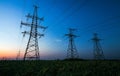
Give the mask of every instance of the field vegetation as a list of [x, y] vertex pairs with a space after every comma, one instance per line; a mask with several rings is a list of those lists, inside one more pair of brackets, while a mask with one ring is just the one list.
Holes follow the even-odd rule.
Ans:
[[57, 60], [48, 60], [44, 61], [46, 60], [34, 61], [14, 61], [16, 60], [11, 61], [3, 60], [5, 61], [0, 61], [0, 76], [120, 76], [120, 61], [112, 61], [108, 60], [100, 61], [84, 60], [80, 61], [75, 61], [63, 60], [65, 61]]

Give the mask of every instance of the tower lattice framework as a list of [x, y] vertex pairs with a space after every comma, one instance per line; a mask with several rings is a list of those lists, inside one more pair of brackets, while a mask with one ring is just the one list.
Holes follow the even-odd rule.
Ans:
[[94, 51], [93, 49], [94, 59], [97, 60], [103, 60], [104, 58], [103, 50], [100, 44], [100, 40], [102, 40], [98, 38], [97, 33], [94, 33], [94, 37], [92, 38], [94, 45]]
[[27, 47], [26, 47], [24, 55], [23, 60], [39, 60], [40, 58], [39, 50], [38, 41], [38, 36], [40, 39], [43, 35], [44, 37], [44, 34], [38, 33], [38, 28], [41, 29], [45, 30], [47, 28], [38, 24], [39, 22], [40, 20], [40, 22], [44, 20], [43, 17], [39, 18], [38, 15], [37, 11], [38, 13], [38, 6], [34, 5], [34, 10], [33, 15], [30, 14], [26, 15], [28, 21], [28, 19], [31, 19], [31, 22], [30, 23], [26, 22], [26, 23], [21, 21], [21, 25], [27, 26], [30, 27], [30, 31], [26, 31], [22, 32], [24, 37], [26, 33], [27, 34], [29, 35], [28, 44], [27, 42]]
[[75, 45], [74, 38], [78, 37], [72, 33], [74, 32], [72, 31], [75, 31], [75, 29], [69, 28], [69, 33], [64, 35], [67, 36], [69, 38], [69, 42], [67, 52], [67, 59], [75, 59], [79, 57], [79, 55]]

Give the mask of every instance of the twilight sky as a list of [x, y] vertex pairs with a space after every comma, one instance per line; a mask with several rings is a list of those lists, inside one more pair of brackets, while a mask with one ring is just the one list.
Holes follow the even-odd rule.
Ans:
[[93, 43], [90, 38], [93, 38], [93, 33], [98, 33], [98, 36], [102, 39], [101, 43], [105, 57], [105, 58], [112, 59], [120, 59], [120, 8], [120, 1], [118, 0], [0, 0], [0, 58], [4, 57], [9, 58], [15, 58], [19, 50], [21, 51], [21, 59], [23, 55], [25, 50], [28, 38], [27, 34], [23, 39], [21, 32], [25, 30], [29, 30], [29, 28], [24, 26], [21, 30], [20, 28], [20, 24], [21, 20], [24, 21], [26, 20], [25, 15], [29, 13], [33, 14], [33, 4], [37, 3], [39, 5], [39, 9], [38, 13], [39, 17], [44, 17], [44, 21], [41, 24], [45, 26], [48, 26], [48, 29], [44, 32], [43, 32], [46, 36], [39, 39], [39, 44], [41, 59], [62, 59], [66, 57], [68, 43], [68, 39], [63, 35], [67, 33], [68, 33], [68, 28], [76, 28], [75, 34], [81, 37], [79, 37], [75, 39], [76, 44], [79, 54], [80, 58], [85, 58], [89, 59], [93, 58]]

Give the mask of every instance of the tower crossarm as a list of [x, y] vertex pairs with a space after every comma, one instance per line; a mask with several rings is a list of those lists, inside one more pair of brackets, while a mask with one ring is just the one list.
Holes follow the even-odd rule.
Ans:
[[[21, 25], [27, 26], [31, 27], [31, 25], [36, 25], [36, 24], [24, 23], [26, 22], [21, 21]], [[42, 25], [37, 25], [37, 27], [45, 30], [46, 29], [49, 27], [40, 26]]]
[[40, 18], [29, 14], [25, 16], [28, 18], [32, 18], [30, 19], [34, 18], [38, 20], [44, 21], [44, 17], [42, 17]]
[[22, 33], [24, 38], [26, 34], [30, 34], [30, 32], [26, 31], [25, 31], [23, 32]]
[[37, 25], [38, 28], [44, 29], [44, 30], [48, 28], [49, 27], [40, 26], [42, 25]]
[[80, 37], [73, 34], [65, 34], [65, 36], [72, 37]]
[[43, 34], [37, 33], [37, 34], [39, 37], [40, 38], [45, 35]]
[[31, 27], [31, 24], [30, 23], [26, 23], [21, 21], [21, 25], [27, 26]]

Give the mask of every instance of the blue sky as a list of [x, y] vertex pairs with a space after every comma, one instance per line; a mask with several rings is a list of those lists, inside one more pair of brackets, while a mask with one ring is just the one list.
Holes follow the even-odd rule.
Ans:
[[48, 29], [44, 32], [43, 32], [46, 36], [40, 39], [39, 38], [39, 43], [41, 58], [44, 59], [62, 59], [66, 57], [66, 53], [68, 40], [64, 35], [64, 34], [68, 33], [68, 28], [72, 27], [77, 29], [76, 34], [77, 35], [81, 37], [75, 39], [80, 58], [92, 58], [93, 56], [93, 44], [91, 40], [89, 40], [93, 37], [93, 33], [97, 32], [99, 37], [102, 39], [101, 44], [103, 48], [104, 54], [106, 58], [119, 59], [120, 59], [120, 39], [120, 8], [120, 1], [118, 0], [69, 0], [0, 0], [0, 51], [0, 57], [6, 57], [13, 56], [15, 57], [19, 49], [20, 49], [22, 54], [23, 53], [27, 42], [28, 36], [26, 36], [22, 41], [22, 36], [21, 32], [25, 30], [30, 30], [24, 26], [21, 30], [20, 28], [20, 24], [21, 20], [24, 21], [26, 20], [25, 15], [28, 13], [33, 13], [33, 4], [37, 1], [38, 1], [37, 4], [39, 4], [39, 16], [44, 18], [45, 19], [41, 24], [45, 26], [48, 26]]

